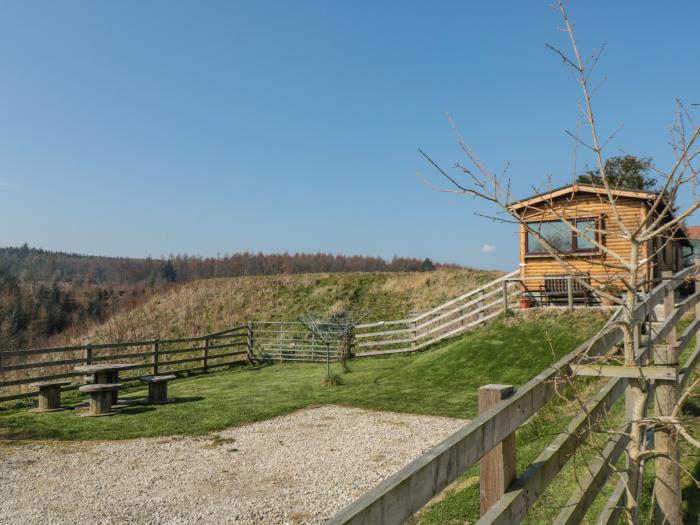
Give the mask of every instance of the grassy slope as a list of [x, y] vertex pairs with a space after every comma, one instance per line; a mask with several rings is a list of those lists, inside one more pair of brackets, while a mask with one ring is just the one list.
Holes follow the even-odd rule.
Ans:
[[113, 341], [190, 336], [218, 330], [252, 319], [267, 320], [290, 320], [307, 311], [321, 313], [344, 309], [354, 312], [372, 311], [368, 319], [387, 319], [404, 317], [412, 309], [426, 309], [500, 276], [502, 272], [465, 269], [420, 273], [355, 273], [311, 274], [207, 279], [185, 284], [154, 298], [145, 304], [130, 311], [115, 316], [105, 324], [94, 327], [78, 339], [95, 341]]

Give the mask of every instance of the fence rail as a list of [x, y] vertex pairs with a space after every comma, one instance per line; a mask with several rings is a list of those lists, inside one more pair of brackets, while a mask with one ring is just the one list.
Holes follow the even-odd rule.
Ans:
[[[365, 525], [402, 523], [483, 457], [516, 432], [519, 427], [557, 396], [554, 384], [574, 380], [572, 369], [580, 358], [609, 354], [624, 338], [617, 320], [621, 313], [619, 309], [598, 334], [521, 387], [513, 396], [500, 402], [446, 439], [343, 509], [328, 521], [327, 525]], [[628, 383], [627, 378], [611, 378], [586, 402], [582, 410], [574, 416], [568, 425], [514, 481], [496, 503], [484, 512], [477, 524], [518, 524], [524, 519], [529, 509], [570, 459], [579, 443], [581, 431], [590, 431], [592, 422], [603, 415], [622, 395]], [[588, 472], [553, 522], [559, 524], [574, 524], [580, 522], [611, 473], [612, 466], [624, 451], [626, 440], [624, 434], [614, 434], [605, 444], [599, 457], [589, 465]], [[700, 291], [697, 286], [694, 294], [676, 305], [661, 323], [657, 324], [640, 346], [636, 361], [644, 364], [653, 346], [665, 343], [683, 315], [700, 302]], [[635, 318], [642, 319], [652, 314], [657, 303], [664, 300], [670, 301], [679, 285], [698, 271], [695, 266], [682, 271], [653, 289], [636, 308]], [[615, 523], [624, 497], [624, 482], [621, 478], [598, 519], [598, 523]], [[696, 307], [696, 318], [678, 339], [675, 350], [680, 355], [695, 335], [699, 341], [700, 309]], [[680, 368], [679, 384], [684, 385], [700, 358], [700, 343]]]

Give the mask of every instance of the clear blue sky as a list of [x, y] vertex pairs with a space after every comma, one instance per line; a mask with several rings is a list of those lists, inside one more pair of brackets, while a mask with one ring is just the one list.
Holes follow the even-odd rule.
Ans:
[[[106, 1], [36, 2], [24, 0], [0, 3], [0, 245], [20, 244], [97, 254], [139, 256], [184, 253], [207, 255], [238, 251], [322, 251], [379, 255], [423, 256], [482, 267], [515, 268], [518, 242], [511, 226], [491, 223], [473, 214], [490, 208], [467, 198], [433, 192], [422, 184], [415, 173], [433, 174], [415, 150], [421, 146], [447, 167], [462, 159], [443, 113], [452, 113], [467, 138], [494, 170], [511, 160], [515, 195], [527, 196], [530, 185], [551, 176], [556, 184], [572, 180], [571, 142], [562, 131], [574, 126], [578, 93], [574, 80], [543, 43], [564, 43], [549, 1], [474, 2], [180, 1]], [[610, 131], [622, 122], [626, 126], [608, 152], [652, 156], [661, 167], [672, 160], [666, 142], [675, 97], [700, 103], [698, 58], [700, 2], [577, 1], [569, 5], [582, 45], [590, 50], [604, 40], [609, 46], [597, 71], [610, 77], [596, 101], [602, 129]], [[483, 254], [486, 243], [496, 250]]]

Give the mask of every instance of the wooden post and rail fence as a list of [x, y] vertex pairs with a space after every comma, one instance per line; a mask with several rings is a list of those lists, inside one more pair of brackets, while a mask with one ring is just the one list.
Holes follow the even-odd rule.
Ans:
[[517, 279], [518, 271], [514, 271], [473, 290], [467, 292], [425, 312], [403, 319], [371, 322], [359, 324], [355, 327], [354, 334], [356, 341], [354, 352], [357, 357], [420, 351], [438, 342], [472, 331], [511, 308], [517, 308], [516, 299], [521, 292], [521, 288]]
[[[122, 376], [123, 382], [149, 374], [207, 371], [213, 368], [242, 364], [249, 354], [246, 324], [225, 330], [196, 337], [124, 342], [120, 343], [88, 344], [38, 349], [7, 351], [0, 351], [0, 402], [35, 396], [37, 392], [23, 390], [26, 385], [34, 382], [69, 378], [76, 379], [76, 384], [68, 385], [64, 390], [77, 389], [83, 374], [74, 370], [76, 366], [87, 364], [112, 363], [118, 362], [130, 365]], [[130, 375], [128, 371], [135, 371], [137, 375]]]
[[[343, 509], [328, 521], [326, 525], [400, 525], [479, 461], [481, 466], [480, 479], [481, 518], [476, 525], [514, 525], [524, 520], [529, 510], [576, 453], [583, 439], [594, 431], [594, 427], [624, 395], [630, 380], [645, 380], [655, 392], [657, 416], [668, 417], [700, 358], [700, 282], [697, 275], [698, 268], [694, 267], [670, 276], [648, 293], [636, 307], [635, 320], [651, 319], [658, 303], [664, 303], [664, 318], [649, 324], [651, 329], [640, 343], [637, 355], [638, 367], [600, 365], [596, 358], [611, 355], [622, 343], [623, 333], [616, 321], [622, 312], [618, 310], [598, 334], [515, 391], [508, 385], [488, 385], [479, 390], [479, 414], [475, 419]], [[551, 401], [559, 397], [557, 390], [580, 375], [606, 378], [605, 382], [588, 400], [581, 400], [584, 406], [529, 466], [519, 473], [515, 473], [515, 435], [519, 428]], [[557, 525], [581, 523], [611, 475], [628, 444], [627, 433], [621, 432], [611, 434], [596, 457], [587, 466], [576, 487], [553, 521]], [[655, 486], [656, 523], [680, 524], [681, 501], [677, 435], [671, 433], [667, 427], [659, 427], [654, 434], [654, 448], [671, 451], [668, 456], [654, 458], [655, 466], [660, 473]], [[595, 522], [599, 525], [610, 525], [618, 522], [625, 505], [626, 472], [622, 472]], [[696, 279], [696, 292], [679, 302], [675, 303], [675, 289], [690, 277]], [[679, 337], [675, 333], [681, 317], [695, 306], [695, 317]], [[677, 360], [694, 337], [697, 343], [679, 369]], [[646, 364], [653, 356], [654, 365]]]
[[[523, 284], [531, 280], [540, 283], [542, 279], [521, 279], [519, 271], [514, 271], [429, 310], [403, 319], [369, 322], [357, 325], [354, 332], [357, 342], [355, 348], [355, 357], [372, 356], [419, 351], [446, 339], [465, 334], [481, 326], [506, 311], [519, 309], [519, 299], [524, 297]], [[541, 292], [546, 300], [548, 307], [553, 306], [550, 301], [557, 300], [556, 304], [571, 311], [581, 302], [583, 293], [573, 276], [553, 276], [547, 281], [554, 288], [547, 299], [547, 292]], [[586, 299], [582, 304], [589, 308], [592, 302], [600, 302], [593, 292], [586, 292]], [[596, 276], [604, 280], [607, 276]]]
[[[136, 372], [157, 374], [168, 372], [207, 371], [212, 368], [260, 360], [283, 362], [306, 361], [339, 362], [350, 354], [359, 357], [420, 351], [444, 340], [462, 335], [481, 326], [510, 309], [518, 309], [517, 301], [522, 289], [518, 271], [514, 271], [435, 307], [404, 319], [370, 322], [356, 325], [347, 339], [330, 348], [323, 344], [300, 321], [253, 321], [219, 332], [186, 338], [80, 345], [40, 349], [0, 351], [0, 401], [32, 396], [37, 393], [24, 391], [25, 386], [36, 381], [77, 377], [81, 375], [71, 370], [77, 365], [114, 362], [129, 363]], [[573, 308], [572, 285], [569, 279], [569, 308]], [[346, 329], [338, 323], [338, 332]]]
[[[70, 378], [77, 382], [62, 389], [67, 390], [77, 389], [84, 374], [74, 371], [76, 366], [88, 364], [111, 363], [129, 364], [121, 378], [125, 382], [147, 374], [205, 372], [217, 368], [261, 361], [294, 362], [337, 362], [351, 355], [355, 337], [351, 333], [340, 339], [335, 347], [323, 344], [300, 322], [250, 322], [226, 330], [195, 337], [79, 345], [23, 350], [0, 351], [0, 402], [36, 396], [38, 391], [24, 391], [28, 385], [35, 382]], [[344, 325], [338, 324], [338, 334], [345, 330]], [[132, 370], [137, 373], [130, 376]]]

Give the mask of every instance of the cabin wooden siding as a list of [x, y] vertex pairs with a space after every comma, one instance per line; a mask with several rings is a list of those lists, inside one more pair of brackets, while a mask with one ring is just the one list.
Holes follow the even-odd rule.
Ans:
[[[631, 244], [621, 237], [621, 229], [612, 214], [612, 208], [603, 196], [579, 193], [556, 198], [551, 203], [537, 204], [520, 211], [526, 222], [535, 222], [559, 219], [558, 214], [569, 219], [580, 218], [601, 218], [605, 232], [603, 244], [626, 260], [630, 257]], [[557, 259], [549, 255], [527, 255], [526, 250], [526, 228], [520, 225], [520, 271], [526, 291], [537, 292], [544, 283], [544, 276], [568, 273]], [[593, 286], [598, 286], [614, 272], [615, 257], [601, 252], [590, 253], [573, 253], [562, 255], [578, 272], [590, 273]], [[617, 198], [616, 205], [622, 222], [629, 230], [638, 227], [646, 218], [648, 206], [645, 200], [630, 198]], [[643, 247], [640, 259], [648, 257], [648, 247]], [[621, 290], [621, 283], [617, 283], [617, 287]]]

